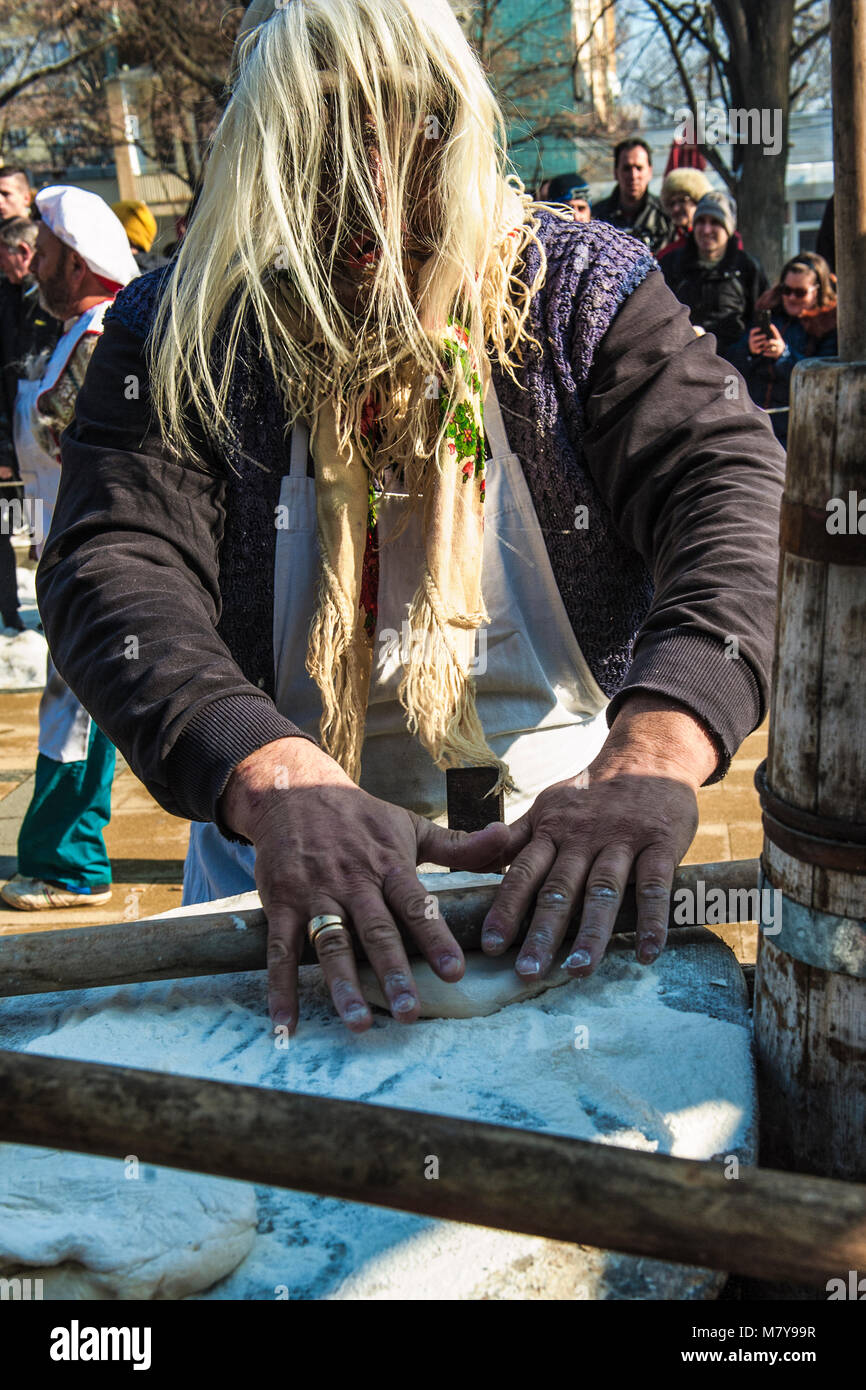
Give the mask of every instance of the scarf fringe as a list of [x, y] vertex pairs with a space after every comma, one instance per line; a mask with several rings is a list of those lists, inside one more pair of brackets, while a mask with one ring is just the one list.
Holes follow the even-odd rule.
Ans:
[[432, 576], [427, 574], [409, 609], [410, 647], [397, 695], [407, 715], [407, 726], [411, 734], [417, 734], [436, 766], [443, 770], [465, 764], [492, 766], [499, 772], [493, 793], [516, 791], [507, 764], [496, 755], [487, 743], [476, 705], [474, 679], [464, 668], [448, 637], [447, 625], [473, 633], [490, 619], [486, 612], [469, 615], [452, 615], [444, 621]]
[[354, 618], [330, 566], [323, 566], [320, 582], [318, 607], [310, 628], [306, 667], [321, 691], [323, 710], [320, 726], [320, 734], [324, 748], [356, 783], [360, 780], [361, 756], [369, 685], [371, 660], [368, 647], [355, 630]]

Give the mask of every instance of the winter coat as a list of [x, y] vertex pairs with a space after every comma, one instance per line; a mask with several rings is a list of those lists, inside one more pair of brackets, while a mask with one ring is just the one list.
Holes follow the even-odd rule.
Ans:
[[772, 307], [772, 295], [767, 293], [757, 305], [758, 309], [771, 307], [772, 321], [785, 341], [785, 351], [777, 360], [750, 353], [748, 343], [749, 332], [745, 332], [726, 356], [741, 373], [746, 381], [751, 399], [763, 409], [778, 411], [770, 416], [774, 431], [782, 444], [786, 446], [787, 440], [791, 374], [797, 363], [805, 358], [836, 356], [838, 351], [837, 332], [837, 312], [835, 304], [808, 310], [798, 317], [789, 316], [782, 308]]
[[666, 243], [671, 234], [672, 224], [665, 213], [658, 198], [648, 193], [644, 197], [639, 213], [633, 222], [629, 222], [621, 206], [618, 185], [608, 197], [593, 205], [592, 213], [593, 219], [605, 222], [631, 235], [643, 243], [654, 254]]
[[709, 268], [700, 264], [698, 248], [692, 232], [684, 246], [661, 259], [659, 264], [667, 284], [679, 300], [687, 306], [693, 324], [716, 336], [718, 354], [725, 357], [753, 319], [757, 300], [767, 288], [767, 279], [758, 261], [737, 246], [732, 236], [722, 259]]

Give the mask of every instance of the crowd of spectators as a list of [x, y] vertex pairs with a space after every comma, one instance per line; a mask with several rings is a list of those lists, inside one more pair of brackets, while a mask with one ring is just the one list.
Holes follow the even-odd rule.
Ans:
[[770, 413], [774, 431], [782, 444], [786, 444], [792, 367], [804, 358], [837, 354], [835, 258], [832, 196], [828, 202], [818, 238], [818, 252], [803, 251], [788, 261], [772, 287], [759, 260], [745, 247], [737, 225], [737, 206], [731, 194], [712, 186], [704, 171], [695, 167], [672, 168], [665, 176], [658, 198], [649, 191], [653, 176], [652, 149], [644, 139], [635, 136], [621, 141], [612, 152], [616, 184], [608, 196], [594, 202], [587, 179], [580, 173], [562, 173], [544, 182], [538, 189], [539, 200], [570, 206], [577, 221], [601, 220], [622, 229], [652, 249], [669, 288], [687, 308], [696, 334], [712, 333], [720, 355], [739, 370], [755, 403]]

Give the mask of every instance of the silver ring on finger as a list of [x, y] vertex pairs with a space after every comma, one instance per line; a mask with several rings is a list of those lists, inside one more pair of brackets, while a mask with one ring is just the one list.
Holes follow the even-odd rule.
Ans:
[[326, 935], [346, 931], [346, 926], [344, 920], [336, 914], [322, 914], [311, 918], [307, 925], [307, 932], [310, 943], [315, 949], [317, 941]]

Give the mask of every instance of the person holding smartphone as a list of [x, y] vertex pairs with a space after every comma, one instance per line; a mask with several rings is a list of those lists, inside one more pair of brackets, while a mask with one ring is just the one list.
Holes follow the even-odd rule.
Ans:
[[726, 355], [746, 379], [752, 401], [771, 413], [773, 427], [779, 441], [786, 446], [791, 373], [795, 365], [805, 357], [832, 357], [838, 353], [836, 281], [826, 261], [814, 252], [802, 252], [786, 263], [777, 283], [759, 299], [756, 308], [756, 323]]

